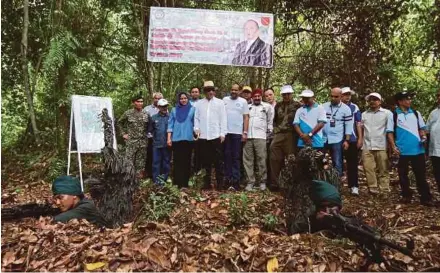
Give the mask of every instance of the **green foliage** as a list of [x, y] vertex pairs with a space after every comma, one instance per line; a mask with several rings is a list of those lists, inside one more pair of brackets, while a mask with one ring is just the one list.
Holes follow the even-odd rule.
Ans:
[[275, 228], [279, 223], [277, 216], [270, 213], [268, 214], [266, 214], [263, 218], [263, 226], [265, 230], [269, 231], [273, 231]]
[[51, 182], [55, 180], [58, 176], [65, 175], [66, 173], [67, 163], [65, 157], [52, 157], [49, 162], [49, 168], [47, 174], [47, 181]]
[[197, 191], [200, 191], [203, 186], [204, 182], [204, 177], [206, 173], [207, 172], [203, 169], [196, 173], [190, 178], [188, 183], [189, 187]]
[[175, 206], [179, 201], [180, 195], [180, 191], [176, 186], [169, 182], [165, 182], [163, 186], [154, 185], [150, 180], [146, 180], [141, 182], [141, 187], [146, 188], [148, 192], [148, 196], [144, 201], [141, 218], [148, 221], [161, 221], [167, 219], [173, 211]]
[[252, 213], [250, 206], [251, 202], [245, 192], [238, 194], [230, 194], [222, 196], [224, 198], [229, 199], [228, 214], [230, 221], [232, 225], [237, 225], [237, 226], [249, 223], [251, 219]]
[[44, 59], [43, 66], [45, 70], [52, 74], [56, 72], [55, 71], [63, 66], [65, 61], [70, 60], [75, 60], [76, 58], [75, 50], [80, 46], [78, 41], [73, 35], [70, 31], [63, 31], [58, 33], [51, 39], [49, 49], [47, 54]]

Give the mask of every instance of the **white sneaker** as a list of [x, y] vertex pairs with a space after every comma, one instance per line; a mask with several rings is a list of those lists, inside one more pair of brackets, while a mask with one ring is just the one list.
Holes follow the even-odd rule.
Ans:
[[248, 183], [246, 187], [245, 186], [245, 191], [252, 191], [253, 189], [253, 184]]
[[359, 195], [359, 189], [356, 187], [352, 187], [351, 190], [351, 194], [355, 195]]
[[266, 189], [266, 184], [264, 183], [260, 183], [260, 189], [261, 191], [265, 191]]

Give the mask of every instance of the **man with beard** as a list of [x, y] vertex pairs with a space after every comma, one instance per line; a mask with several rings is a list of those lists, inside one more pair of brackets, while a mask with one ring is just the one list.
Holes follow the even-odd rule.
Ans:
[[260, 179], [260, 190], [265, 190], [266, 188], [267, 173], [266, 168], [266, 160], [267, 152], [266, 141], [267, 135], [272, 133], [273, 127], [273, 115], [272, 108], [268, 103], [262, 102], [262, 89], [255, 89], [252, 94], [252, 103], [249, 108], [249, 117], [250, 115], [249, 123], [248, 138], [244, 146], [243, 159], [247, 180], [246, 192], [253, 190], [256, 180], [256, 176], [254, 172], [256, 166], [259, 173], [257, 175]]

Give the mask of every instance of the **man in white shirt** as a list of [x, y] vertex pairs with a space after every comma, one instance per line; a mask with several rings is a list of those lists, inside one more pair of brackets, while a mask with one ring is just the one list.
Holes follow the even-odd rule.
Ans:
[[[146, 176], [152, 178], [152, 174], [153, 152], [153, 142], [152, 135], [148, 133], [147, 135], [148, 139], [147, 154], [146, 164], [145, 168]], [[153, 95], [153, 103], [144, 107], [143, 111], [148, 114], [150, 121], [151, 117], [159, 113], [158, 102], [159, 100], [163, 98], [163, 97], [162, 93], [158, 92], [154, 92]]]
[[440, 88], [437, 93], [437, 101], [438, 107], [431, 112], [428, 119], [427, 124], [427, 130], [429, 134], [429, 154], [432, 164], [434, 176], [440, 193]]
[[369, 107], [366, 111], [362, 113], [361, 120], [361, 129], [359, 132], [358, 140], [362, 146], [362, 160], [368, 186], [369, 192], [375, 194], [380, 192], [385, 193], [390, 192], [390, 182], [388, 169], [387, 142], [387, 131], [388, 122], [392, 113], [388, 110], [381, 107], [381, 101], [382, 99], [380, 94], [373, 92], [366, 97]]
[[242, 147], [241, 142], [246, 142], [248, 133], [249, 113], [249, 109], [247, 101], [239, 96], [239, 84], [233, 84], [231, 88], [230, 96], [223, 98], [223, 103], [224, 101], [227, 117], [227, 134], [225, 140], [224, 149], [225, 179], [224, 184], [225, 188], [232, 186], [235, 190], [239, 190], [240, 172], [241, 160], [240, 156]]
[[267, 150], [266, 141], [267, 134], [271, 134], [273, 129], [273, 118], [274, 114], [272, 108], [268, 103], [262, 102], [262, 89], [255, 89], [252, 94], [253, 103], [249, 107], [249, 123], [248, 138], [244, 146], [243, 159], [247, 180], [246, 190], [248, 191], [252, 190], [256, 181], [256, 177], [254, 171], [255, 167], [257, 167], [257, 175], [260, 179], [260, 190], [265, 190], [267, 178], [266, 163]]
[[227, 119], [225, 105], [223, 101], [214, 96], [215, 92], [214, 82], [210, 81], [205, 81], [203, 88], [205, 98], [198, 101], [195, 106], [196, 108], [194, 122], [194, 130], [200, 143], [201, 155], [201, 161], [202, 167], [206, 172], [204, 179], [204, 189], [211, 189], [211, 175], [212, 165], [215, 164], [215, 169], [217, 184], [217, 188], [222, 188], [223, 179], [222, 160], [222, 143], [224, 142], [227, 131]]

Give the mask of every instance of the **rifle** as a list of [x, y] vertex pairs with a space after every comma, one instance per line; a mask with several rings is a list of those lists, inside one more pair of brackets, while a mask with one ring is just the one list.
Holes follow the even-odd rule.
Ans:
[[9, 208], [1, 208], [1, 219], [8, 221], [12, 220], [16, 220], [29, 217], [39, 218], [41, 216], [54, 216], [62, 212], [59, 209], [54, 207], [48, 203], [41, 204], [34, 203], [27, 204], [16, 206]]
[[349, 239], [357, 244], [368, 259], [366, 265], [365, 271], [372, 262], [379, 264], [383, 262], [388, 267], [394, 266], [391, 271], [406, 271], [398, 267], [396, 269], [395, 265], [392, 265], [386, 262], [381, 253], [384, 246], [394, 249], [412, 258], [416, 258], [413, 254], [414, 246], [414, 240], [406, 240], [406, 247], [401, 246], [395, 242], [385, 239], [380, 232], [356, 219], [345, 217], [341, 215], [336, 211], [332, 211], [331, 216], [326, 216], [324, 221], [326, 226], [333, 232]]

